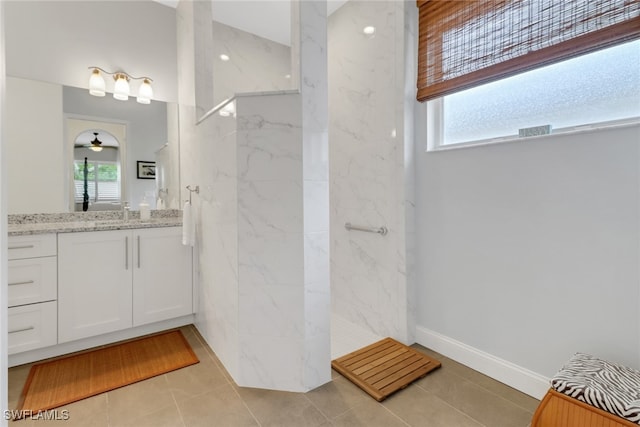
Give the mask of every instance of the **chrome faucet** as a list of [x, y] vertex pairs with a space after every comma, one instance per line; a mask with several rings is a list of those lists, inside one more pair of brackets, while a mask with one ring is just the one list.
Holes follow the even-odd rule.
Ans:
[[124, 202], [123, 205], [123, 221], [128, 221], [129, 219], [129, 215], [130, 209], [129, 202]]

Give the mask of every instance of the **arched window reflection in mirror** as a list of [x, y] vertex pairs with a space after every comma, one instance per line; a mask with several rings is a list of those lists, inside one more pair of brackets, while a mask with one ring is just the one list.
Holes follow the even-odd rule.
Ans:
[[99, 210], [117, 210], [121, 208], [122, 196], [122, 172], [120, 156], [120, 144], [117, 138], [111, 133], [103, 129], [89, 129], [82, 132], [75, 138], [73, 152], [73, 181], [74, 211]]

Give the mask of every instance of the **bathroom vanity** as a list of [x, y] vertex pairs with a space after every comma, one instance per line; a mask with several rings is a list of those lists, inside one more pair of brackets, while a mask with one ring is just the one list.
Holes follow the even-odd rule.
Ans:
[[182, 245], [181, 217], [172, 211], [143, 222], [136, 218], [124, 222], [117, 212], [45, 215], [11, 215], [9, 226], [9, 281], [9, 364], [13, 366], [163, 330], [193, 322], [193, 276], [192, 247]]

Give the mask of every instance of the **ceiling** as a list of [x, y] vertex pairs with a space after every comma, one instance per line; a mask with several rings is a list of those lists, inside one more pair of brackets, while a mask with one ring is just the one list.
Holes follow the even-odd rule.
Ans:
[[[290, 1], [286, 0], [212, 0], [213, 4], [212, 8], [213, 20], [285, 45], [290, 45]], [[344, 4], [348, 0], [327, 0], [328, 16]], [[180, 0], [153, 0], [163, 4], [175, 8]]]

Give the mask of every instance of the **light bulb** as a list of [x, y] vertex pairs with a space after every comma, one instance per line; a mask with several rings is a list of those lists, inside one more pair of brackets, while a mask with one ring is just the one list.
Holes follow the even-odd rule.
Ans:
[[105, 96], [106, 90], [105, 82], [103, 77], [98, 69], [94, 68], [89, 81], [89, 91], [91, 95], [96, 96]]
[[229, 56], [225, 54], [222, 54], [218, 57], [223, 61], [229, 61], [230, 57]]
[[149, 79], [145, 78], [139, 89], [137, 98], [137, 102], [143, 104], [150, 104], [151, 99], [153, 96], [153, 90], [150, 83]]
[[128, 100], [129, 92], [129, 85], [127, 77], [121, 73], [117, 73], [114, 78], [116, 79], [113, 96], [115, 99], [124, 101]]
[[367, 26], [363, 28], [363, 33], [368, 36], [372, 36], [375, 34], [376, 28], [373, 26]]

